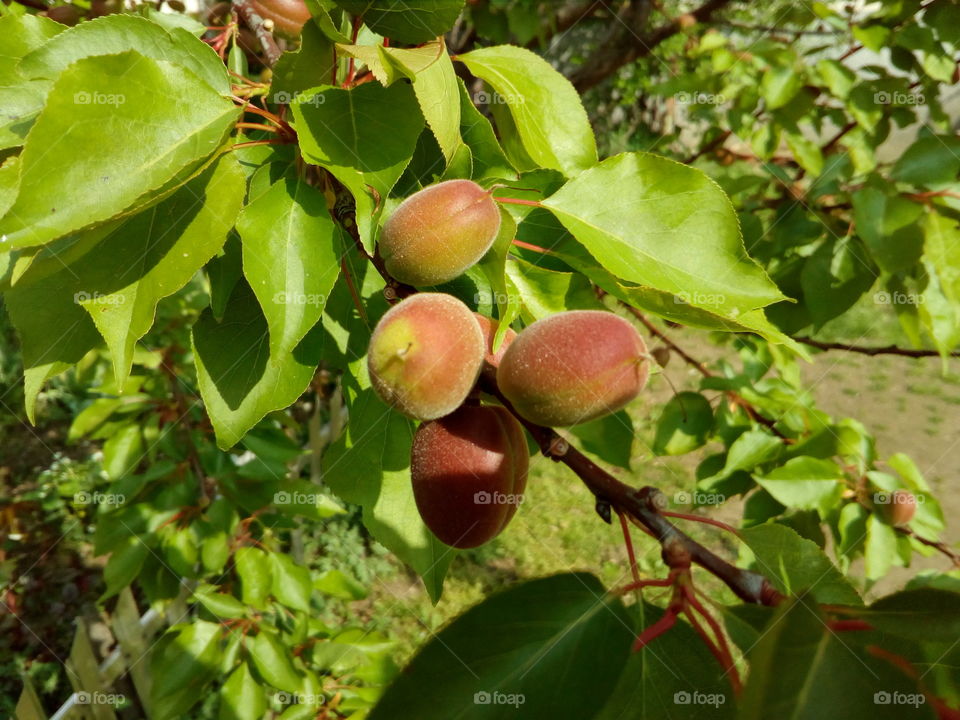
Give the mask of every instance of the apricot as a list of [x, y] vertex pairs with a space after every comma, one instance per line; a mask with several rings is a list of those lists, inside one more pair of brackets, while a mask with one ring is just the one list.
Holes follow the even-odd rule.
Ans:
[[884, 514], [887, 520], [891, 525], [898, 526], [908, 525], [915, 515], [917, 504], [917, 499], [912, 493], [906, 490], [897, 490], [890, 494], [889, 498], [889, 502], [884, 508]]
[[515, 514], [526, 485], [529, 457], [523, 430], [515, 418], [503, 407], [466, 405], [446, 417], [422, 424], [415, 433], [411, 457], [411, 478], [417, 508], [427, 527], [445, 544], [459, 548], [472, 548], [489, 541], [503, 530]]
[[510, 328], [507, 328], [500, 345], [495, 353], [493, 347], [494, 341], [499, 325], [498, 321], [492, 319], [479, 313], [473, 313], [479, 325], [484, 338], [485, 350], [484, 362], [494, 368], [498, 367], [503, 356], [509, 346], [517, 336], [516, 332]]
[[450, 295], [439, 293], [419, 293], [404, 300], [385, 313], [372, 334], [368, 355], [368, 368], [373, 387], [384, 401], [410, 417], [421, 420], [430, 420], [444, 416], [462, 404], [478, 377], [484, 356], [484, 338], [473, 314], [464, 303]]
[[649, 371], [645, 343], [632, 324], [609, 312], [588, 310], [563, 312], [537, 321], [520, 332], [503, 356], [496, 375], [500, 390], [522, 417], [537, 424], [562, 427], [582, 423], [617, 411], [631, 401], [645, 385]]
[[470, 180], [447, 180], [420, 190], [403, 201], [385, 223], [379, 241], [379, 251], [391, 276], [401, 282], [416, 286], [433, 286], [452, 280], [480, 260], [494, 242], [500, 227], [500, 212], [490, 193]]
[[273, 22], [273, 29], [281, 34], [291, 37], [298, 37], [304, 24], [312, 17], [304, 0], [251, 0], [250, 5], [260, 17]]

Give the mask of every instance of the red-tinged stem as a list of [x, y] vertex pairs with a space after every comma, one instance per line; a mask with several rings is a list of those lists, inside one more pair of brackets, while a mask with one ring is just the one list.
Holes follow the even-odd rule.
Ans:
[[627, 520], [623, 512], [617, 511], [629, 559], [630, 567], [632, 576], [635, 583], [641, 582], [638, 569], [629, 527]]
[[634, 590], [641, 589], [648, 587], [669, 587], [675, 584], [672, 573], [670, 577], [662, 579], [654, 579], [640, 580], [630, 583], [615, 591], [617, 594], [625, 594]]
[[270, 140], [262, 140], [239, 143], [237, 143], [231, 146], [232, 151], [239, 148], [263, 145], [271, 145], [286, 144], [285, 142], [277, 139], [272, 139]]
[[852, 631], [869, 631], [875, 629], [868, 622], [861, 620], [833, 620], [828, 623], [829, 628], [833, 631], [837, 632]]
[[[735, 694], [739, 695], [742, 689], [742, 683], [725, 635], [716, 619], [708, 612], [696, 597], [693, 587], [687, 583], [683, 588], [685, 598], [689, 606], [703, 617], [710, 627], [716, 638], [717, 648], [719, 652], [718, 659], [730, 677], [732, 686]], [[692, 615], [688, 608], [687, 615], [689, 619]]]
[[261, 130], [273, 133], [278, 133], [281, 131], [275, 126], [257, 123], [240, 122], [235, 125], [240, 128]]
[[[351, 56], [348, 62], [348, 70], [342, 87], [351, 87], [355, 74], [355, 58]], [[362, 19], [359, 17], [355, 17], [353, 21], [353, 28], [351, 40], [352, 44], [356, 44], [359, 32], [362, 25]]]
[[553, 254], [552, 250], [548, 250], [539, 246], [528, 243], [517, 239], [513, 239], [511, 243], [515, 246], [530, 250], [544, 254]]
[[714, 526], [727, 531], [739, 537], [739, 531], [732, 526], [724, 522], [706, 517], [689, 514], [679, 513], [668, 511], [661, 511], [662, 515], [670, 517], [698, 522]]
[[637, 638], [633, 646], [633, 652], [637, 652], [658, 637], [670, 629], [675, 625], [680, 609], [679, 607], [670, 606], [659, 620], [645, 629]]
[[539, 201], [534, 201], [515, 198], [509, 198], [495, 197], [495, 202], [506, 204], [512, 204], [536, 207], [542, 207], [542, 203]]
[[341, 268], [345, 279], [354, 304], [359, 314], [365, 325], [369, 327], [369, 323], [362, 300], [356, 288], [344, 257], [341, 261]]

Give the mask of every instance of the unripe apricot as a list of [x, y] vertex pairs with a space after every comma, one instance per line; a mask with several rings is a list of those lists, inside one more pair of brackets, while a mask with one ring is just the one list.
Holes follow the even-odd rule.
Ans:
[[500, 390], [522, 417], [537, 424], [562, 427], [582, 423], [617, 411], [633, 399], [645, 385], [649, 372], [645, 343], [631, 324], [613, 313], [601, 311], [568, 311], [539, 320], [523, 330], [506, 351], [498, 368], [497, 379]]
[[384, 401], [413, 418], [423, 420], [439, 418], [455, 410], [467, 396], [478, 377], [484, 354], [483, 336], [472, 312], [458, 299], [442, 293], [420, 293], [407, 298], [385, 313], [372, 334], [368, 355], [368, 367], [373, 387]]
[[304, 0], [251, 0], [250, 5], [260, 17], [273, 22], [273, 30], [290, 37], [298, 37], [304, 24], [312, 17]]
[[379, 250], [389, 274], [400, 282], [416, 286], [433, 286], [452, 280], [480, 260], [494, 242], [500, 227], [500, 212], [491, 194], [470, 180], [449, 180], [428, 187], [413, 194], [399, 205], [384, 225], [379, 241]]
[[910, 492], [906, 490], [898, 490], [890, 494], [889, 500], [889, 504], [885, 506], [884, 511], [886, 518], [891, 525], [898, 526], [908, 525], [915, 515], [917, 503], [916, 497]]
[[466, 405], [448, 416], [420, 425], [414, 437], [411, 459], [411, 474], [414, 496], [420, 514], [426, 525], [443, 543], [458, 548], [472, 548], [487, 542], [503, 530], [515, 513], [525, 488], [529, 459], [524, 433], [516, 419], [503, 407]]
[[494, 368], [498, 367], [503, 356], [509, 346], [517, 336], [517, 333], [512, 329], [508, 327], [505, 332], [500, 345], [496, 352], [493, 351], [494, 340], [500, 324], [496, 321], [479, 313], [474, 313], [484, 337], [485, 353], [484, 362], [488, 364]]

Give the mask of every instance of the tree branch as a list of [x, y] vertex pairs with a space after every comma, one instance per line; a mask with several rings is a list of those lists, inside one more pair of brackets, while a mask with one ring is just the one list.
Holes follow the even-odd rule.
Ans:
[[249, 3], [249, 0], [232, 0], [232, 6], [236, 12], [255, 35], [260, 43], [264, 56], [265, 64], [271, 68], [277, 61], [282, 53], [265, 21]]
[[[894, 355], [913, 358], [932, 357], [937, 357], [941, 354], [935, 350], [920, 350], [903, 348], [893, 345], [874, 347], [867, 347], [836, 342], [825, 342], [802, 336], [792, 338], [796, 341], [825, 351], [834, 350], [839, 350], [871, 356], [884, 355]], [[953, 357], [960, 357], [960, 351], [954, 351], [948, 354]]]

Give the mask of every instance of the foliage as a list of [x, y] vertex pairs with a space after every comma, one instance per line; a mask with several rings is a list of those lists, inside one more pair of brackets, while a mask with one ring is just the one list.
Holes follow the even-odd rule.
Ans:
[[[106, 556], [101, 604], [132, 584], [151, 605], [186, 597], [192, 609], [150, 652], [151, 696], [138, 699], [155, 719], [187, 716], [198, 701], [220, 717], [503, 717], [610, 718], [811, 715], [832, 711], [846, 717], [945, 717], [957, 703], [957, 588], [950, 574], [918, 579], [906, 590], [876, 600], [864, 595], [895, 566], [938, 551], [958, 561], [942, 540], [945, 514], [916, 463], [903, 453], [881, 458], [866, 424], [818, 410], [799, 370], [811, 352], [804, 339], [872, 295], [878, 312], [893, 312], [916, 347], [932, 346], [946, 364], [960, 342], [958, 146], [939, 96], [955, 78], [957, 4], [902, 1], [857, 17], [818, 2], [760, 40], [750, 34], [761, 13], [731, 14], [715, 26], [670, 5], [660, 8], [670, 62], [635, 54], [583, 101], [574, 84], [528, 46], [549, 41], [535, 2], [420, 3], [310, 1], [312, 19], [271, 69], [253, 72], [270, 54], [244, 56], [236, 19], [212, 33], [148, 14], [110, 14], [69, 28], [13, 4], [0, 10], [0, 213], [0, 283], [22, 347], [24, 410], [33, 421], [46, 410], [37, 397], [59, 376], [95, 378], [88, 398], [71, 415], [70, 440], [102, 443], [93, 536], [94, 553]], [[490, 596], [442, 629], [398, 676], [385, 634], [347, 618], [339, 604], [365, 598], [367, 579], [318, 559], [312, 549], [323, 528], [352, 521], [419, 575], [435, 603], [457, 552], [434, 537], [418, 515], [409, 474], [413, 422], [377, 398], [365, 362], [371, 330], [393, 301], [413, 291], [385, 273], [375, 245], [384, 220], [403, 198], [439, 180], [469, 177], [494, 193], [505, 217], [485, 259], [439, 289], [517, 329], [564, 309], [606, 309], [640, 321], [657, 340], [661, 366], [672, 353], [701, 373], [700, 385], [658, 408], [653, 452], [700, 461], [678, 506], [743, 502], [736, 567], [679, 532], [668, 518], [695, 519], [650, 486], [634, 492], [568, 446], [579, 444], [599, 461], [629, 467], [633, 433], [623, 412], [573, 429], [567, 438], [525, 423], [543, 453], [571, 467], [595, 495], [600, 516], [653, 530], [663, 546], [665, 581], [636, 575], [627, 587], [606, 588], [593, 573], [569, 573], [523, 582]], [[711, 332], [728, 353], [709, 370], [669, 338], [671, 323]], [[691, 559], [704, 566], [744, 603], [717, 589], [708, 610], [690, 572]], [[917, 512], [907, 525], [892, 525], [883, 505], [904, 488], [917, 498]], [[458, 23], [487, 39], [451, 53], [442, 35]], [[898, 127], [913, 134], [896, 160], [883, 161], [883, 145]], [[623, 106], [619, 120], [605, 120], [599, 92], [613, 87]], [[852, 67], [848, 59], [885, 48], [892, 64]], [[647, 585], [671, 588], [655, 605], [639, 593]]]

